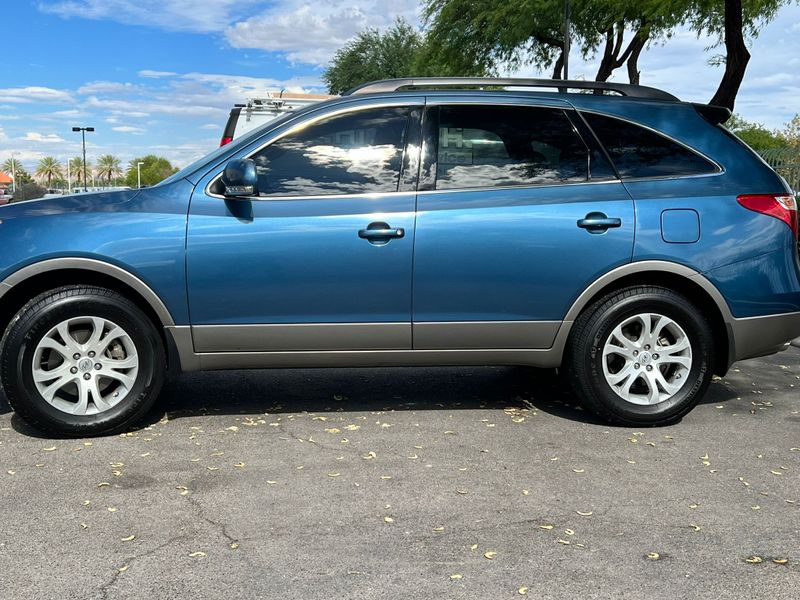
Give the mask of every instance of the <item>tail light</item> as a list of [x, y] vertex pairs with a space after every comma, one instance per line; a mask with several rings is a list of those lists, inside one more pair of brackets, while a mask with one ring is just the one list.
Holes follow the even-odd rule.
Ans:
[[225, 136], [221, 138], [220, 147], [228, 144], [233, 141], [233, 137]]
[[794, 196], [787, 194], [759, 194], [755, 195], [741, 195], [737, 197], [738, 203], [747, 209], [774, 217], [784, 222], [790, 227], [796, 238], [798, 237], [798, 215], [797, 202]]

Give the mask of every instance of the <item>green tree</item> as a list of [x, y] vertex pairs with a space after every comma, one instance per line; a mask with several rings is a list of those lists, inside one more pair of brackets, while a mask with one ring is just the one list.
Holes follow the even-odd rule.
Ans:
[[61, 164], [55, 157], [48, 156], [41, 159], [38, 164], [37, 169], [35, 173], [37, 178], [41, 181], [46, 182], [48, 188], [50, 188], [53, 179], [55, 178], [59, 179], [63, 177]]
[[112, 184], [112, 179], [122, 175], [121, 163], [119, 159], [112, 155], [108, 154], [98, 157], [96, 167], [97, 176], [106, 179], [109, 186]]
[[789, 122], [785, 124], [783, 129], [778, 132], [778, 136], [787, 146], [796, 150], [800, 151], [800, 114], [796, 114]]
[[[687, 24], [695, 31], [717, 37], [716, 45], [726, 45], [725, 73], [712, 102], [732, 108], [749, 56], [744, 40], [757, 36], [761, 28], [773, 18], [779, 8], [794, 0], [677, 0], [666, 2], [659, 0], [572, 0], [571, 40], [585, 58], [601, 57], [595, 80], [606, 81], [618, 67], [626, 66], [630, 83], [639, 83], [640, 75], [638, 61], [642, 51], [652, 43], [669, 40], [678, 25]], [[552, 69], [553, 78], [561, 78], [564, 57], [563, 0], [423, 0], [428, 27], [427, 38], [429, 51], [440, 61], [455, 67], [466, 61], [495, 72], [502, 68], [513, 69], [528, 65]]]
[[[425, 13], [429, 26], [428, 34], [431, 52], [442, 61], [458, 64], [466, 60], [493, 71], [503, 68], [515, 69], [531, 64], [541, 68], [553, 68], [552, 78], [561, 78], [564, 58], [564, 0], [506, 0], [500, 3], [493, 0], [425, 0]], [[680, 19], [669, 4], [656, 0], [572, 0], [570, 42], [579, 48], [585, 59], [594, 56], [603, 46], [596, 79], [605, 82], [617, 68], [627, 65], [629, 79], [633, 84], [639, 81], [638, 58], [651, 41], [668, 38]]]
[[[70, 179], [74, 182], [74, 187], [79, 187], [85, 180], [87, 185], [88, 185], [91, 179], [91, 164], [88, 160], [85, 166], [82, 157], [73, 157], [69, 162]], [[84, 165], [87, 171], [84, 173]]]
[[125, 184], [130, 187], [137, 187], [137, 164], [141, 161], [141, 186], [151, 186], [156, 184], [178, 171], [170, 163], [167, 159], [153, 155], [148, 155], [141, 158], [136, 158], [130, 161], [125, 178]]
[[725, 124], [725, 127], [740, 138], [752, 148], [757, 151], [762, 151], [772, 149], [789, 147], [789, 144], [780, 135], [766, 128], [763, 124], [750, 122], [737, 115], [732, 115]]
[[426, 51], [426, 38], [404, 19], [397, 19], [393, 25], [384, 32], [373, 28], [361, 32], [337, 52], [322, 76], [332, 94], [339, 94], [365, 82], [377, 80], [403, 77], [483, 74], [483, 70], [473, 65], [454, 65], [451, 69], [443, 62], [437, 62], [434, 56]]

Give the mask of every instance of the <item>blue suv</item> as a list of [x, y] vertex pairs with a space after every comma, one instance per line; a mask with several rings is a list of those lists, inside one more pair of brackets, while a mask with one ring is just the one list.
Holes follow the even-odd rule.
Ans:
[[152, 188], [23, 202], [0, 207], [0, 374], [7, 399], [21, 417], [45, 433], [87, 435], [126, 429], [153, 405], [168, 372], [216, 369], [414, 365], [525, 365], [565, 369], [578, 397], [603, 417], [628, 425], [655, 425], [679, 420], [702, 398], [713, 374], [724, 374], [734, 361], [774, 353], [800, 334], [800, 271], [795, 198], [784, 181], [721, 124], [730, 114], [725, 108], [685, 103], [662, 90], [610, 83], [464, 78], [391, 80], [367, 84], [338, 98], [286, 115], [223, 147]]

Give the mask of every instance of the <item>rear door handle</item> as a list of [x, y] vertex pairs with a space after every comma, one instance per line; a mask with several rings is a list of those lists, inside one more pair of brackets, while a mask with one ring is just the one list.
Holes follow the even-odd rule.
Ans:
[[577, 227], [585, 229], [590, 233], [602, 233], [606, 231], [610, 228], [616, 228], [621, 227], [622, 222], [620, 218], [611, 218], [601, 212], [593, 212], [586, 215], [586, 217], [577, 221]]
[[359, 238], [364, 239], [376, 245], [382, 245], [387, 243], [392, 239], [403, 238], [405, 234], [404, 228], [392, 228], [389, 224], [382, 222], [372, 222], [366, 229], [362, 229], [358, 231]]

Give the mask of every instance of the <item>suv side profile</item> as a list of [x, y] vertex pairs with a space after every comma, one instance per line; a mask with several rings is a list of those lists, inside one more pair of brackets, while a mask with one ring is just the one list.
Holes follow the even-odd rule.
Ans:
[[800, 333], [800, 270], [795, 199], [785, 182], [721, 124], [730, 113], [718, 107], [685, 103], [660, 90], [638, 86], [577, 81], [448, 78], [381, 81], [281, 117], [219, 149], [152, 188], [47, 199], [0, 207], [0, 332], [0, 378], [10, 404], [23, 419], [45, 432], [85, 436], [126, 429], [152, 406], [168, 372], [241, 368], [448, 365], [523, 365], [566, 369], [577, 396], [601, 416], [624, 425], [656, 425], [678, 421], [701, 399], [714, 373], [723, 375], [733, 362], [777, 352]]

